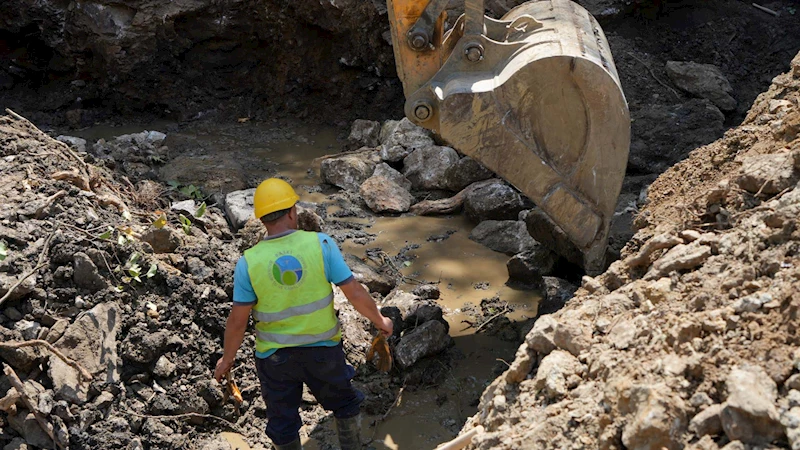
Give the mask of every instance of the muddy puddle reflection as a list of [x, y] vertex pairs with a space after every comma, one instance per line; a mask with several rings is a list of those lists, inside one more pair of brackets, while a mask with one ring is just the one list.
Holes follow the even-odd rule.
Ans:
[[[354, 221], [365, 225], [364, 231], [375, 235], [375, 239], [365, 245], [358, 244], [349, 239], [341, 244], [344, 252], [364, 258], [368, 249], [379, 248], [392, 257], [411, 244], [416, 246], [406, 253], [412, 258], [399, 269], [407, 279], [402, 288], [410, 292], [415, 286], [413, 280], [438, 281], [441, 293], [440, 304], [450, 325], [450, 333], [464, 358], [457, 361], [443, 383], [430, 389], [404, 390], [387, 417], [364, 416], [364, 439], [373, 439], [372, 447], [380, 449], [431, 449], [455, 436], [465, 420], [477, 411], [477, 400], [484, 389], [513, 358], [518, 343], [501, 340], [497, 337], [474, 333], [475, 328], [463, 323], [469, 317], [463, 310], [471, 305], [479, 308], [481, 300], [497, 296], [515, 308], [508, 316], [511, 320], [524, 320], [535, 316], [540, 298], [537, 292], [515, 290], [506, 286], [508, 256], [489, 249], [467, 238], [474, 225], [461, 214], [441, 217], [419, 217], [407, 215], [398, 217], [334, 218], [339, 221]], [[341, 129], [265, 123], [228, 124], [179, 127], [175, 124], [158, 123], [142, 127], [98, 127], [72, 133], [93, 142], [99, 138], [109, 139], [122, 134], [154, 129], [166, 133], [171, 159], [159, 172], [164, 181], [176, 180], [183, 184], [196, 184], [207, 194], [224, 193], [253, 186], [266, 177], [278, 174], [291, 180], [303, 200], [325, 205], [331, 219], [339, 207], [317, 188], [319, 181], [311, 169], [314, 158], [338, 152], [342, 148]], [[334, 443], [304, 437], [306, 449], [330, 449]], [[334, 436], [332, 418], [318, 425], [330, 431], [313, 435]], [[307, 436], [314, 430], [303, 428], [300, 435]]]

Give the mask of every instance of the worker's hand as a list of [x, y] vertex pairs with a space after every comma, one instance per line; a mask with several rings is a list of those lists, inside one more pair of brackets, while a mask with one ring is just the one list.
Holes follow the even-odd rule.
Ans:
[[390, 337], [393, 333], [393, 321], [385, 316], [381, 316], [382, 318], [382, 323], [376, 324], [377, 328], [382, 332], [385, 337]]
[[233, 360], [228, 361], [223, 357], [218, 360], [214, 373], [214, 377], [219, 383], [225, 375], [231, 368], [233, 364]]

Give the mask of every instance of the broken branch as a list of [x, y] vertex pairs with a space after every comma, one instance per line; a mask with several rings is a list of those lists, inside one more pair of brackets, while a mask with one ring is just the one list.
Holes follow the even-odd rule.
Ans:
[[56, 226], [47, 238], [41, 252], [36, 266], [28, 272], [13, 285], [9, 289], [6, 293], [0, 300], [0, 306], [10, 297], [17, 287], [18, 287], [28, 278], [34, 274], [41, 268], [47, 265], [44, 261], [49, 249], [49, 244], [58, 228], [57, 224]]
[[455, 212], [459, 210], [463, 204], [467, 195], [476, 189], [498, 181], [497, 179], [491, 179], [474, 183], [468, 186], [455, 195], [449, 198], [437, 200], [425, 200], [415, 204], [410, 208], [410, 212], [419, 215], [428, 215], [447, 214]]
[[126, 410], [125, 411], [121, 411], [122, 413], [145, 419], [168, 420], [201, 419], [207, 419], [214, 420], [221, 422], [235, 431], [246, 436], [246, 432], [232, 422], [231, 422], [226, 419], [212, 415], [196, 413], [186, 413], [174, 415], [146, 415], [133, 412], [134, 411]]
[[46, 216], [45, 212], [57, 199], [61, 198], [67, 194], [67, 191], [61, 190], [46, 199], [42, 205], [36, 210], [35, 215], [36, 219], [40, 219]]
[[772, 15], [778, 18], [779, 14], [779, 13], [773, 10], [760, 5], [756, 3], [752, 3], [752, 6], [761, 11]]
[[19, 394], [21, 399], [28, 410], [32, 413], [42, 429], [60, 449], [65, 449], [65, 444], [56, 438], [53, 431], [53, 427], [39, 412], [25, 391], [24, 385], [15, 372], [10, 366], [4, 364], [4, 372], [13, 386]]
[[92, 380], [92, 376], [90, 372], [83, 367], [78, 363], [65, 355], [46, 341], [37, 339], [38, 340], [32, 340], [20, 342], [10, 342], [0, 343], [0, 348], [16, 349], [25, 347], [42, 346], [46, 348], [65, 363], [77, 370], [84, 379], [88, 380]]

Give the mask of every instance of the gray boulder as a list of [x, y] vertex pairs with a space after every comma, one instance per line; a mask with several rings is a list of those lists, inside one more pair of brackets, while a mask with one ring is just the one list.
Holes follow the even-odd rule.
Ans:
[[530, 202], [512, 187], [504, 182], [498, 180], [484, 185], [470, 191], [466, 196], [464, 204], [464, 211], [469, 219], [476, 222], [481, 222], [487, 220], [513, 220], [517, 219], [520, 212], [530, 206]]
[[400, 186], [405, 190], [410, 191], [412, 187], [412, 183], [401, 173], [385, 163], [381, 163], [376, 166], [373, 176], [381, 176], [391, 180]]
[[87, 140], [77, 137], [64, 135], [60, 135], [55, 139], [68, 145], [78, 152], [86, 152]]
[[240, 230], [253, 215], [254, 206], [253, 205], [253, 197], [255, 192], [255, 188], [231, 192], [225, 196], [224, 207], [224, 211], [234, 231]]
[[377, 151], [366, 150], [326, 159], [322, 161], [320, 170], [323, 181], [336, 186], [342, 189], [353, 191], [357, 191], [362, 183], [372, 175], [376, 166], [380, 161]]
[[380, 151], [380, 156], [382, 160], [390, 162], [397, 162], [402, 160], [414, 151], [420, 148], [429, 147], [434, 145], [431, 132], [424, 128], [418, 126], [413, 123], [407, 118], [404, 118], [393, 126], [389, 125], [386, 138], [382, 143]]
[[78, 252], [73, 257], [73, 280], [79, 287], [87, 289], [94, 292], [104, 289], [110, 284], [100, 275], [97, 267], [88, 255], [82, 252]]
[[348, 137], [348, 141], [357, 147], [377, 147], [379, 144], [379, 140], [381, 128], [381, 124], [376, 121], [357, 119], [352, 124], [350, 133]]
[[446, 170], [460, 160], [457, 152], [451, 148], [432, 145], [416, 149], [403, 160], [404, 167], [403, 172], [406, 177], [412, 183], [412, 187], [419, 190], [446, 189], [444, 175]]
[[373, 175], [362, 184], [359, 191], [367, 206], [373, 211], [379, 213], [400, 213], [408, 211], [415, 198], [405, 189], [391, 179], [377, 175]]
[[464, 157], [448, 168], [444, 174], [444, 184], [446, 189], [458, 192], [473, 183], [491, 178], [495, 175], [492, 172], [477, 161], [469, 157]]
[[528, 212], [524, 217], [528, 233], [534, 240], [550, 250], [563, 257], [570, 262], [577, 265], [582, 265], [583, 261], [583, 257], [582, 253], [570, 240], [560, 227], [555, 224], [544, 211], [537, 208]]
[[[53, 345], [67, 356], [81, 363], [84, 368], [92, 374], [106, 373], [103, 382], [114, 383], [119, 382], [119, 371], [117, 359], [117, 335], [121, 322], [121, 308], [115, 303], [103, 303], [94, 307], [68, 327], [65, 334]], [[48, 375], [52, 381], [55, 397], [80, 405], [87, 401], [89, 380], [82, 380], [78, 372], [73, 368], [57, 358], [51, 357], [49, 361]]]
[[353, 273], [354, 278], [360, 283], [366, 286], [372, 292], [376, 292], [385, 295], [389, 294], [396, 285], [395, 280], [379, 272], [356, 257], [348, 254], [345, 258], [348, 265]]
[[699, 97], [708, 99], [723, 111], [732, 111], [736, 109], [737, 103], [732, 96], [733, 90], [730, 84], [717, 66], [690, 62], [668, 61], [666, 65], [666, 72], [670, 79], [682, 90]]
[[401, 368], [405, 369], [413, 365], [422, 358], [440, 353], [452, 344], [452, 338], [449, 336], [445, 327], [442, 323], [436, 320], [431, 320], [415, 328], [411, 331], [405, 334], [395, 348], [395, 357], [396, 361]]
[[502, 221], [488, 220], [480, 223], [470, 232], [469, 239], [477, 242], [495, 251], [510, 255], [514, 255], [524, 251], [532, 249], [537, 246], [536, 242], [528, 233], [524, 222], [515, 220], [506, 220]]
[[757, 155], [746, 157], [742, 160], [742, 172], [735, 181], [743, 189], [754, 194], [760, 192], [766, 195], [774, 195], [796, 184], [798, 180], [798, 173], [794, 170], [795, 156], [791, 153], [774, 153], [776, 154]]
[[720, 414], [721, 423], [727, 437], [732, 441], [738, 440], [748, 444], [767, 444], [784, 435], [784, 430], [780, 423], [778, 410], [775, 403], [777, 398], [777, 386], [764, 369], [758, 366], [745, 365], [738, 366], [731, 371], [726, 380], [728, 396]]
[[152, 228], [141, 236], [142, 241], [149, 243], [155, 253], [174, 253], [177, 248], [182, 244], [182, 240], [177, 231], [168, 226], [166, 226], [160, 229]]
[[533, 247], [527, 249], [513, 256], [507, 263], [507, 268], [510, 282], [520, 284], [527, 286], [541, 286], [543, 282], [543, 276], [552, 274], [556, 264], [557, 258], [550, 250], [536, 243]]

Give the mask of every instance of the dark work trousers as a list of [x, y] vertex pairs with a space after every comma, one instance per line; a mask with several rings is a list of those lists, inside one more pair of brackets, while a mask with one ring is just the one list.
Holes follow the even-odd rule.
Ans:
[[277, 445], [288, 444], [299, 438], [299, 433], [302, 423], [299, 413], [304, 382], [319, 402], [326, 410], [332, 411], [337, 418], [349, 418], [359, 414], [364, 395], [352, 386], [351, 380], [355, 373], [353, 366], [347, 365], [341, 343], [334, 347], [300, 347], [280, 349], [267, 358], [256, 358], [256, 367], [261, 386], [262, 395], [267, 408], [267, 436]]

